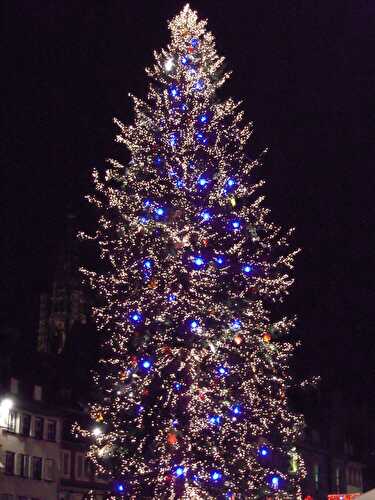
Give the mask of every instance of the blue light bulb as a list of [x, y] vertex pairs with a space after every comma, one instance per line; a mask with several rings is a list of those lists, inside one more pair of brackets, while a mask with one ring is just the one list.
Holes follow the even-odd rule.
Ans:
[[243, 274], [248, 275], [250, 275], [251, 274], [253, 270], [253, 266], [250, 264], [245, 264], [242, 266], [242, 270]]
[[142, 362], [142, 367], [147, 370], [151, 368], [151, 361], [147, 359], [143, 361]]
[[120, 482], [116, 482], [115, 485], [115, 492], [117, 493], [121, 493], [125, 492], [125, 487], [124, 483]]
[[236, 416], [241, 414], [242, 410], [240, 405], [236, 405], [232, 407], [232, 410], [231, 408], [233, 414], [236, 415]]
[[193, 48], [197, 48], [199, 45], [199, 39], [195, 38], [191, 39], [191, 45]]
[[180, 391], [182, 388], [182, 384], [178, 382], [175, 382], [174, 385], [174, 387], [176, 391]]
[[217, 371], [220, 376], [224, 376], [228, 375], [229, 372], [228, 369], [223, 366], [220, 366]]
[[209, 181], [206, 179], [202, 177], [200, 179], [199, 177], [198, 184], [202, 187], [203, 187], [207, 185]]
[[240, 329], [241, 327], [241, 321], [238, 319], [234, 319], [236, 320], [233, 320], [230, 326], [232, 330], [236, 331]]
[[239, 230], [241, 227], [241, 221], [237, 219], [230, 221], [230, 225], [233, 230]]
[[235, 179], [230, 178], [227, 182], [227, 186], [230, 187], [231, 187], [235, 186], [236, 182]]
[[208, 143], [208, 139], [206, 135], [202, 132], [197, 132], [196, 134], [196, 138], [198, 142], [204, 145], [206, 145]]
[[185, 472], [185, 468], [182, 466], [177, 466], [176, 468], [175, 466], [175, 470], [174, 472], [176, 476], [176, 477], [180, 477], [184, 476]]
[[188, 65], [190, 61], [188, 57], [189, 56], [184, 55], [186, 56], [182, 56], [181, 59], [181, 63], [184, 65]]
[[195, 319], [193, 320], [191, 320], [189, 324], [191, 330], [193, 330], [197, 329], [199, 325], [199, 321]]
[[212, 471], [211, 474], [211, 479], [216, 482], [221, 480], [222, 478], [222, 473], [219, 471]]
[[203, 79], [200, 79], [195, 83], [193, 88], [196, 90], [203, 90], [204, 88], [204, 83]]
[[219, 256], [214, 257], [214, 259], [217, 265], [219, 266], [223, 266], [225, 262], [225, 260], [224, 256], [219, 255]]
[[204, 257], [198, 256], [194, 258], [194, 263], [197, 267], [201, 267], [203, 266], [205, 262], [203, 258]]
[[146, 259], [143, 263], [144, 268], [148, 270], [152, 268], [152, 261], [148, 259]]
[[279, 477], [277, 476], [273, 476], [271, 479], [271, 484], [272, 488], [276, 490], [279, 489]]
[[217, 415], [215, 415], [210, 417], [209, 422], [213, 425], [218, 426], [216, 425], [220, 425], [221, 421], [221, 417]]
[[198, 117], [198, 121], [202, 124], [204, 124], [208, 122], [208, 115], [206, 114], [202, 114]]
[[168, 295], [168, 301], [170, 302], [174, 302], [176, 299], [176, 295], [171, 293], [171, 294]]
[[141, 322], [142, 320], [142, 315], [141, 313], [137, 311], [134, 311], [130, 313], [130, 319], [133, 323], [137, 324]]
[[269, 448], [265, 446], [261, 446], [259, 449], [258, 453], [263, 457], [269, 456], [268, 455], [270, 451]]
[[180, 95], [180, 91], [178, 87], [174, 85], [171, 85], [169, 88], [169, 94], [174, 98], [178, 97]]
[[211, 215], [209, 211], [207, 210], [203, 210], [205, 211], [202, 211], [200, 215], [204, 222], [205, 221], [209, 221], [211, 219]]
[[161, 216], [163, 216], [165, 212], [165, 209], [161, 207], [159, 207], [155, 209], [155, 211], [156, 215]]

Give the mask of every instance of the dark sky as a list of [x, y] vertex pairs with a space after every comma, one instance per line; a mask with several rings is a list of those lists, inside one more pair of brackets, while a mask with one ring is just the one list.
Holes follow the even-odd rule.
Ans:
[[[248, 119], [255, 123], [255, 134], [250, 149], [254, 154], [269, 146], [263, 174], [267, 181], [266, 193], [276, 221], [285, 226], [296, 226], [296, 244], [303, 249], [296, 268], [296, 285], [288, 307], [299, 315], [298, 333], [306, 345], [300, 359], [304, 366], [314, 368], [315, 372], [340, 380], [345, 371], [350, 379], [366, 378], [372, 374], [358, 375], [358, 367], [373, 360], [374, 260], [374, 89], [375, 5], [371, 0], [260, 0], [242, 1], [201, 0], [190, 3], [208, 22], [233, 74], [224, 93], [243, 100]], [[152, 61], [152, 51], [165, 45], [168, 39], [166, 23], [184, 4], [176, 1], [76, 0], [9, 0], [2, 3], [3, 43], [5, 54], [2, 64], [3, 158], [5, 169], [2, 197], [4, 210], [1, 301], [1, 323], [18, 325], [30, 336], [35, 335], [39, 292], [49, 286], [56, 250], [61, 242], [67, 206], [74, 207], [83, 226], [95, 215], [83, 208], [82, 198], [90, 189], [89, 179], [92, 167], [103, 165], [105, 157], [126, 157], [112, 141], [115, 130], [111, 120], [114, 115], [126, 122], [133, 119], [128, 92], [143, 96], [147, 87], [143, 68]]]

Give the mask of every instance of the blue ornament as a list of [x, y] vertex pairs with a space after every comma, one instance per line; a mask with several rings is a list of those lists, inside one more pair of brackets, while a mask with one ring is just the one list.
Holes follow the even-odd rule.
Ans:
[[144, 259], [143, 266], [146, 270], [150, 270], [152, 268], [153, 264], [152, 260], [148, 259], [146, 259], [145, 261]]
[[242, 267], [242, 271], [244, 275], [248, 276], [252, 274], [253, 270], [253, 266], [250, 264], [244, 264]]
[[176, 187], [180, 188], [181, 189], [185, 185], [183, 180], [180, 179], [175, 182]]
[[140, 222], [143, 224], [147, 224], [149, 220], [150, 219], [146, 216], [144, 215], [140, 217]]
[[147, 371], [152, 367], [152, 363], [150, 359], [142, 359], [140, 362], [140, 367]]
[[240, 320], [238, 319], [236, 319], [231, 322], [230, 327], [232, 330], [236, 331], [240, 329], [242, 325]]
[[242, 224], [240, 220], [239, 219], [235, 219], [231, 221], [230, 221], [229, 225], [232, 230], [236, 231], [241, 229], [242, 228]]
[[214, 257], [214, 261], [215, 261], [217, 266], [220, 267], [224, 266], [225, 264], [225, 257], [221, 255], [219, 255]]
[[138, 415], [142, 413], [144, 409], [144, 406], [140, 405], [137, 405], [136, 407], [136, 411]]
[[169, 137], [169, 141], [172, 147], [174, 147], [178, 144], [180, 137], [178, 132], [172, 132]]
[[226, 376], [230, 373], [229, 372], [228, 368], [227, 368], [223, 366], [219, 366], [217, 370], [218, 374], [221, 376]]
[[209, 210], [203, 210], [200, 214], [201, 217], [203, 221], [207, 222], [208, 221], [211, 219], [212, 215], [211, 215]]
[[115, 493], [124, 493], [125, 491], [125, 485], [124, 483], [120, 481], [116, 481], [114, 484], [114, 489]]
[[234, 405], [231, 409], [232, 414], [236, 416], [240, 415], [242, 413], [242, 409], [240, 405], [236, 404], [238, 405]]
[[181, 57], [181, 63], [184, 65], [188, 65], [190, 61], [189, 57], [185, 55]]
[[277, 490], [279, 489], [279, 485], [280, 479], [277, 475], [271, 477], [271, 485], [272, 489]]
[[199, 320], [195, 319], [191, 320], [188, 323], [190, 330], [194, 331], [195, 330], [198, 328], [200, 323]]
[[258, 452], [260, 456], [265, 457], [269, 455], [270, 451], [270, 449], [266, 446], [264, 445], [259, 448]]
[[212, 481], [216, 482], [221, 481], [222, 477], [222, 473], [219, 471], [216, 470], [211, 472], [210, 476], [212, 480]]
[[152, 202], [152, 200], [150, 199], [145, 199], [143, 202], [143, 206], [146, 207], [147, 207], [151, 206]]
[[173, 302], [176, 301], [176, 295], [172, 293], [168, 295], [168, 300], [169, 302]]
[[197, 132], [196, 135], [196, 139], [200, 144], [207, 145], [208, 141], [208, 138], [205, 133], [201, 132]]
[[202, 113], [204, 114], [199, 115], [198, 120], [199, 123], [203, 125], [207, 123], [209, 118], [208, 119], [208, 115], [206, 113]]
[[209, 182], [209, 180], [203, 177], [200, 177], [198, 180], [198, 185], [203, 188], [207, 186]]
[[194, 84], [193, 89], [195, 90], [199, 90], [197, 91], [203, 90], [205, 85], [204, 86], [204, 81], [203, 79], [200, 79]]
[[221, 424], [221, 417], [217, 415], [213, 415], [215, 416], [211, 416], [209, 419], [210, 424], [217, 426]]
[[174, 469], [174, 475], [177, 477], [183, 477], [185, 474], [185, 469], [184, 467], [180, 465], [181, 466], [175, 466]]
[[160, 156], [156, 156], [154, 160], [154, 164], [158, 167], [162, 166], [164, 163], [164, 158]]
[[237, 184], [236, 180], [233, 178], [229, 178], [227, 182], [226, 183], [225, 188], [225, 192], [229, 192], [234, 190]]
[[129, 315], [130, 321], [134, 324], [138, 324], [142, 322], [143, 321], [143, 317], [141, 313], [138, 311], [132, 311]]
[[193, 260], [195, 267], [199, 269], [203, 267], [205, 263], [205, 261], [203, 257], [201, 256], [197, 256], [193, 258]]
[[180, 96], [180, 89], [175, 85], [171, 85], [169, 88], [169, 95], [174, 98], [176, 98]]
[[165, 216], [165, 212], [166, 212], [165, 208], [161, 207], [157, 207], [154, 212], [155, 214], [156, 219], [159, 219]]
[[191, 39], [191, 45], [193, 48], [197, 48], [199, 45], [199, 39], [195, 38]]
[[175, 382], [174, 384], [174, 388], [178, 393], [182, 388], [182, 384], [178, 382]]
[[185, 103], [181, 103], [178, 108], [181, 112], [183, 112], [187, 111], [188, 108], [186, 104]]

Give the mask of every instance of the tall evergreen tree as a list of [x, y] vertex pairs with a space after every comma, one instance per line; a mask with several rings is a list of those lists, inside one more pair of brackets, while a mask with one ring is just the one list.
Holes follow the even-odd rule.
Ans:
[[260, 163], [246, 155], [246, 145], [251, 134], [251, 126], [243, 123], [243, 113], [232, 99], [220, 100], [216, 92], [230, 75], [223, 71], [223, 58], [217, 55], [213, 36], [188, 4], [169, 24], [172, 39], [166, 49], [155, 54], [155, 65], [146, 72], [152, 79], [146, 101], [134, 97], [135, 121], [128, 127], [116, 120], [121, 130], [117, 140], [127, 146], [132, 159], [125, 168], [113, 159], [103, 181], [98, 172], [93, 173], [97, 194], [90, 199], [101, 211], [96, 239], [108, 270], [104, 272], [83, 271], [102, 301], [95, 311], [96, 322], [104, 337], [101, 363], [95, 378], [102, 398], [91, 406], [91, 415], [101, 429], [81, 431], [92, 439], [90, 455], [99, 472], [113, 477], [115, 491], [137, 498], [174, 499], [261, 498], [266, 494], [281, 498], [300, 498], [300, 483], [305, 471], [302, 460], [296, 455], [295, 446], [303, 425], [303, 419], [289, 410], [286, 394], [292, 381], [288, 364], [294, 348], [287, 336], [294, 320], [276, 317], [273, 304], [282, 301], [293, 281], [290, 274], [296, 252], [287, 249], [291, 231], [284, 232], [271, 221], [259, 190], [263, 183], [254, 181], [253, 169]]

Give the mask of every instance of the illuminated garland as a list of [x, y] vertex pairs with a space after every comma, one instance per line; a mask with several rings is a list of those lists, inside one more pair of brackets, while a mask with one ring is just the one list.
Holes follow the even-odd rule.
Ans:
[[245, 147], [251, 134], [251, 126], [242, 123], [243, 113], [234, 101], [217, 102], [216, 91], [230, 75], [221, 71], [224, 59], [217, 55], [212, 34], [205, 30], [206, 22], [198, 20], [196, 14], [187, 6], [169, 23], [171, 41], [167, 48], [155, 54], [155, 65], [146, 71], [152, 80], [146, 102], [134, 97], [135, 118], [133, 126], [126, 126], [116, 120], [121, 130], [116, 140], [126, 145], [131, 154], [131, 163], [125, 168], [113, 160], [103, 179], [94, 171], [97, 194], [88, 199], [101, 210], [96, 240], [109, 271], [100, 273], [85, 270], [84, 274], [101, 299], [103, 305], [94, 311], [98, 328], [104, 332], [103, 357], [95, 378], [102, 397], [100, 404], [91, 404], [90, 415], [97, 424], [95, 429], [76, 430], [91, 440], [90, 456], [99, 473], [112, 477], [114, 491], [138, 498], [175, 499], [257, 498], [265, 494], [281, 498], [300, 498], [300, 483], [306, 470], [294, 447], [303, 426], [303, 419], [288, 410], [286, 392], [291, 383], [289, 360], [295, 346], [285, 339], [294, 321], [286, 318], [275, 321], [271, 312], [272, 303], [282, 301], [293, 281], [289, 274], [296, 252], [288, 250], [289, 231], [285, 234], [269, 220], [269, 211], [262, 206], [263, 197], [257, 194], [263, 182], [253, 183], [252, 170], [260, 162], [247, 159]]

